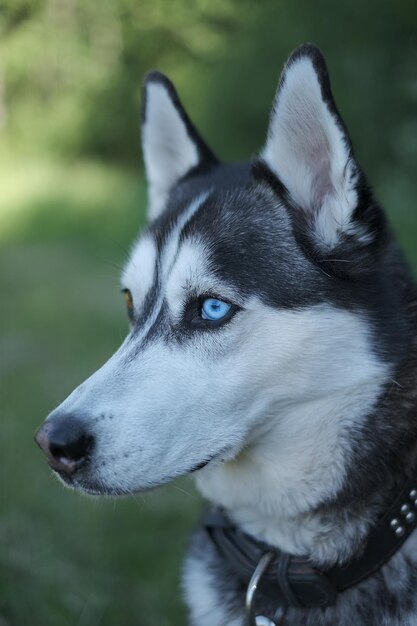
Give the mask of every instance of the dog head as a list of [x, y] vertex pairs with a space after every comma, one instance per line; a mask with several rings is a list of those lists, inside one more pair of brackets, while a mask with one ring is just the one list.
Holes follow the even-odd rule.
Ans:
[[[130, 332], [116, 353], [49, 416], [36, 437], [53, 467], [68, 484], [92, 493], [123, 494], [143, 490], [199, 469], [198, 475], [215, 476], [220, 467], [233, 466], [243, 453], [247, 458], [274, 433], [275, 453], [293, 464], [301, 441], [306, 459], [340, 443], [341, 420], [334, 419], [334, 398], [342, 398], [352, 417], [375, 400], [376, 389], [387, 374], [383, 347], [375, 348], [383, 260], [388, 239], [383, 215], [373, 200], [332, 97], [326, 66], [319, 50], [307, 44], [294, 52], [283, 71], [273, 106], [266, 143], [259, 156], [248, 164], [222, 164], [196, 131], [168, 78], [153, 71], [144, 85], [142, 139], [149, 190], [149, 225], [134, 245], [121, 281], [130, 320]], [[293, 409], [300, 406], [317, 407], [320, 402], [321, 413], [300, 421]], [[332, 425], [323, 437], [324, 424]]]

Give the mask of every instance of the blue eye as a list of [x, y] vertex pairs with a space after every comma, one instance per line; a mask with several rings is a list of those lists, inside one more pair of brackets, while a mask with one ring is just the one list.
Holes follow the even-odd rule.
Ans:
[[215, 321], [223, 319], [227, 315], [231, 309], [232, 305], [229, 303], [213, 298], [207, 298], [202, 302], [201, 315], [202, 319], [206, 320]]

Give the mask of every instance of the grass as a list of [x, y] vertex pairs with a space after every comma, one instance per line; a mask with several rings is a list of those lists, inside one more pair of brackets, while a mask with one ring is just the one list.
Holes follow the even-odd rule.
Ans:
[[[186, 622], [179, 587], [180, 568], [188, 534], [198, 518], [201, 503], [187, 479], [146, 495], [124, 500], [94, 500], [64, 489], [53, 478], [31, 437], [47, 413], [114, 351], [127, 329], [124, 305], [118, 289], [118, 269], [134, 236], [144, 220], [144, 185], [136, 174], [92, 163], [65, 164], [0, 160], [0, 348], [1, 422], [0, 453], [2, 470], [0, 476], [0, 626], [180, 626]], [[417, 266], [415, 239], [417, 231], [416, 211], [410, 211], [415, 194], [414, 182], [386, 179], [378, 186], [378, 195], [390, 210], [394, 226], [414, 265]]]

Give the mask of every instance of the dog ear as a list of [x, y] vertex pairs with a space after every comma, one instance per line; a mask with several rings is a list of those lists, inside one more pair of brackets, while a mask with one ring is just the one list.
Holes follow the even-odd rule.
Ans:
[[351, 142], [334, 102], [325, 61], [320, 51], [314, 46], [307, 44], [297, 49], [290, 57], [282, 74], [273, 106], [266, 144], [260, 156], [283, 185], [289, 202], [293, 208], [295, 217], [322, 252], [329, 251], [337, 245], [344, 234], [355, 237], [358, 243], [367, 244], [373, 237], [365, 226], [354, 219], [359, 200], [358, 194], [363, 181], [363, 176], [352, 152]]
[[209, 167], [218, 162], [213, 153], [198, 133], [183, 107], [173, 85], [166, 76], [156, 71], [147, 74], [143, 88], [142, 107], [142, 144], [145, 167], [149, 188], [148, 217], [152, 220], [158, 217], [165, 208], [169, 193], [179, 180], [192, 171], [200, 170], [205, 166]]

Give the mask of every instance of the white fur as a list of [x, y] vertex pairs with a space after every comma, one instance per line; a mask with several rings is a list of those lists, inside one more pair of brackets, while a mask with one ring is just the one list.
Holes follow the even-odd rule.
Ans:
[[203, 242], [194, 238], [186, 241], [181, 245], [175, 262], [166, 282], [166, 297], [173, 317], [176, 321], [180, 321], [180, 317], [189, 294], [199, 295], [203, 293], [220, 293], [227, 300], [240, 304], [240, 296], [230, 285], [221, 280], [210, 271], [210, 266], [207, 260], [207, 251]]
[[146, 86], [146, 103], [145, 122], [142, 128], [142, 142], [144, 159], [149, 187], [148, 216], [152, 220], [159, 216], [165, 207], [169, 192], [176, 182], [186, 174], [190, 169], [198, 164], [199, 159], [198, 150], [189, 136], [185, 125], [174, 105], [166, 88], [162, 83], [150, 81]]
[[251, 387], [253, 395], [269, 400], [246, 442], [245, 449], [233, 460], [223, 465], [205, 468], [196, 475], [197, 484], [203, 495], [226, 508], [241, 526], [256, 536], [293, 554], [311, 553], [317, 558], [333, 558], [332, 548], [340, 551], [342, 546], [331, 546], [317, 519], [308, 515], [308, 511], [340, 489], [350, 451], [347, 437], [342, 437], [348, 427], [360, 426], [362, 416], [372, 407], [388, 374], [388, 368], [380, 362], [370, 349], [366, 322], [355, 314], [323, 305], [300, 311], [275, 311], [259, 306], [254, 310], [248, 338], [241, 347], [240, 368], [250, 368], [250, 377], [242, 381]]
[[[343, 132], [332, 113], [323, 99], [319, 80], [310, 56], [303, 56], [290, 62], [285, 71], [282, 85], [277, 93], [271, 118], [267, 142], [262, 155], [269, 166], [287, 188], [296, 205], [310, 216], [318, 243], [324, 250], [337, 245], [341, 231], [352, 231], [351, 218], [357, 204], [357, 195], [355, 185], [357, 175], [355, 165], [350, 158], [349, 149]], [[371, 234], [361, 232], [359, 235], [366, 244]]]
[[204, 559], [199, 560], [195, 559], [188, 562], [183, 575], [183, 586], [187, 603], [190, 609], [191, 626], [242, 626], [243, 616], [230, 621], [227, 612], [227, 597], [225, 593], [219, 590], [215, 575], [211, 572]]
[[184, 227], [200, 208], [207, 199], [209, 195], [208, 191], [201, 194], [194, 199], [185, 210], [181, 212], [174, 227], [170, 232], [168, 241], [164, 248], [161, 258], [161, 272], [163, 276], [163, 282], [166, 283], [171, 272], [173, 264], [178, 253], [180, 243], [179, 238], [181, 232]]
[[[157, 260], [157, 250], [155, 242], [150, 235], [146, 234], [140, 238], [134, 247], [122, 276], [121, 286], [130, 290], [133, 298], [135, 313], [138, 314], [149, 290], [152, 286], [155, 278]], [[207, 191], [195, 198], [181, 214], [171, 232], [160, 262], [160, 280], [163, 285], [167, 284], [178, 250], [180, 232], [189, 219], [194, 215], [209, 195]], [[144, 337], [156, 319], [163, 303], [164, 295], [164, 289], [159, 289], [158, 299], [154, 302], [153, 313], [143, 326], [140, 335]]]
[[204, 253], [204, 247], [190, 241], [186, 241], [180, 248], [175, 264], [172, 269], [167, 278], [166, 285], [166, 297], [173, 317], [176, 321], [180, 321], [180, 317], [183, 311], [185, 300], [191, 288], [197, 285], [201, 285], [203, 279], [207, 274], [207, 269], [206, 256]]
[[122, 288], [128, 288], [131, 292], [133, 296], [133, 302], [136, 313], [137, 314], [146, 297], [154, 281], [157, 256], [157, 249], [154, 241], [151, 236], [147, 235], [142, 237], [134, 248], [127, 265], [123, 272], [121, 283]]

